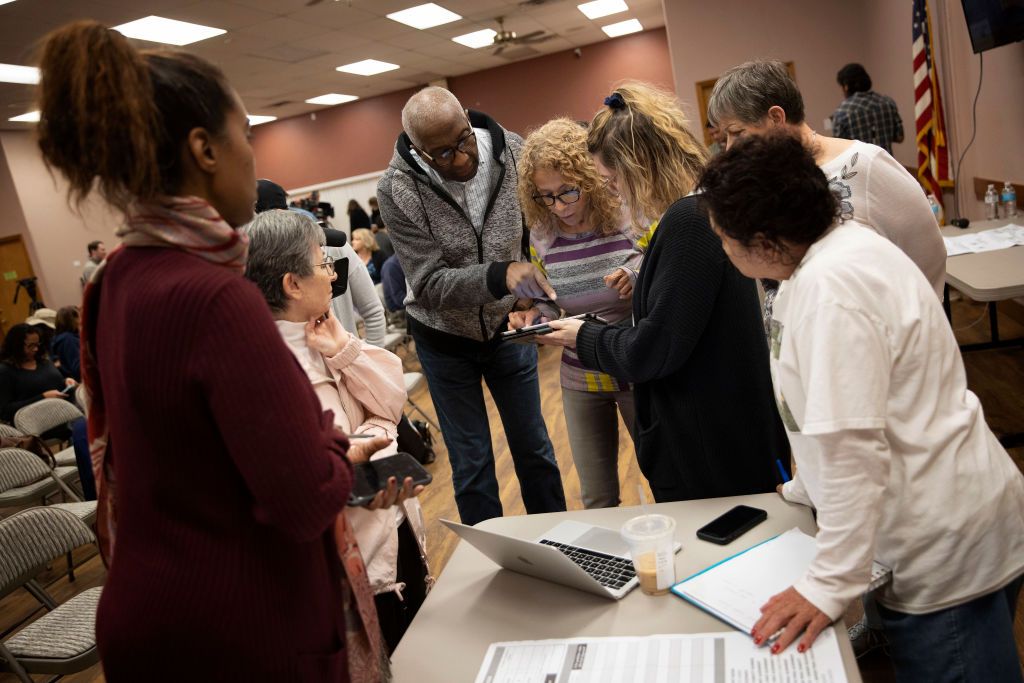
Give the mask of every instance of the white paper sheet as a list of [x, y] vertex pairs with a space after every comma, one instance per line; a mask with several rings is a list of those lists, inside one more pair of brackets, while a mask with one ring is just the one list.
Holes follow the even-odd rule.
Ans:
[[1004, 249], [1024, 245], [1024, 226], [1012, 224], [1001, 227], [969, 234], [943, 238], [947, 252], [947, 256], [954, 256], [967, 253], [978, 253]]
[[797, 652], [794, 645], [779, 655], [771, 655], [770, 649], [755, 647], [750, 638], [740, 633], [725, 633], [596, 638], [575, 638], [560, 640], [507, 642], [491, 644], [475, 683], [678, 683], [682, 681], [689, 683], [844, 683], [847, 679], [834, 629], [830, 627], [821, 633], [812, 648], [804, 653]]

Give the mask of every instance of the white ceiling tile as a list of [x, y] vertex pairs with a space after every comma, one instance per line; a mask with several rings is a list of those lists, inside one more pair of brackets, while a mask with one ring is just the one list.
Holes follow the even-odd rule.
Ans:
[[292, 19], [326, 28], [346, 30], [355, 25], [369, 21], [382, 15], [353, 7], [345, 3], [326, 0], [320, 4], [310, 7], [304, 7], [287, 15]]
[[187, 6], [163, 12], [160, 16], [228, 30], [233, 30], [246, 26], [274, 19], [276, 15], [272, 13], [250, 8], [241, 8], [237, 5], [219, 0], [205, 0]]
[[320, 28], [314, 25], [296, 21], [286, 17], [278, 17], [240, 28], [237, 32], [241, 34], [274, 40], [278, 42], [290, 42], [317, 35], [327, 32], [326, 29]]

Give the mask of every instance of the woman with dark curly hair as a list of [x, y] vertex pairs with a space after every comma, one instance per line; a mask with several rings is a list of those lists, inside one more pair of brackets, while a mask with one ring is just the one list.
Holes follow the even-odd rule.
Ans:
[[644, 83], [630, 82], [619, 85], [595, 117], [588, 132], [588, 146], [597, 167], [620, 196], [636, 230], [645, 230], [651, 217], [661, 216], [637, 278], [632, 301], [632, 319], [623, 325], [604, 325], [576, 320], [551, 321], [557, 331], [539, 338], [542, 342], [574, 347], [582, 365], [634, 383], [637, 460], [658, 502], [771, 492], [778, 481], [775, 459], [788, 456], [786, 441], [772, 396], [765, 339], [759, 316], [756, 284], [731, 266], [693, 191], [707, 159], [706, 149], [691, 133], [676, 97]]
[[1013, 635], [1013, 616], [1024, 575], [1024, 478], [987, 426], [977, 397], [969, 389], [956, 340], [927, 280], [911, 260], [892, 243], [854, 220], [837, 222], [838, 203], [811, 152], [792, 134], [777, 133], [738, 142], [710, 164], [702, 179], [703, 198], [726, 253], [740, 271], [751, 277], [768, 277], [781, 281], [771, 326], [771, 361], [774, 389], [798, 469], [794, 479], [779, 489], [785, 499], [817, 508], [817, 554], [805, 576], [766, 604], [752, 634], [757, 644], [784, 628], [772, 652], [781, 652], [805, 630], [798, 648], [802, 651], [867, 588], [873, 559], [892, 568], [893, 578], [877, 598], [898, 681], [1022, 681]]
[[[630, 297], [642, 256], [640, 244], [650, 238], [633, 232], [616, 196], [608, 191], [587, 150], [587, 130], [577, 122], [564, 117], [547, 123], [526, 137], [518, 166], [520, 202], [530, 229], [531, 252], [534, 264], [545, 274], [557, 294], [557, 304], [549, 300], [535, 300], [531, 309], [509, 313], [509, 329], [570, 315], [594, 313], [613, 323], [629, 319], [632, 311]], [[633, 429], [634, 401], [630, 381], [584, 367], [573, 349], [563, 349], [560, 375], [566, 426], [585, 508], [616, 507], [619, 503], [618, 457], [619, 447], [618, 413], [631, 434]]]
[[43, 346], [39, 332], [32, 325], [21, 323], [11, 327], [4, 338], [0, 354], [0, 420], [11, 423], [15, 413], [21, 408], [44, 398], [67, 398], [62, 390], [77, 383], [72, 379], [66, 380], [50, 360]]

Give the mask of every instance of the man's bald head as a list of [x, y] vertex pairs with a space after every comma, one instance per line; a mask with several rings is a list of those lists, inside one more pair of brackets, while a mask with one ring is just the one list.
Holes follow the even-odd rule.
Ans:
[[449, 127], [455, 123], [465, 121], [466, 117], [465, 111], [458, 99], [446, 88], [431, 86], [416, 92], [408, 101], [402, 111], [402, 126], [414, 145], [423, 148], [422, 141], [430, 132]]

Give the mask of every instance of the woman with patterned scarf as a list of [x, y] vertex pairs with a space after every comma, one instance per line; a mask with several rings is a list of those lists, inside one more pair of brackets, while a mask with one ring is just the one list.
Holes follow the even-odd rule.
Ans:
[[109, 573], [97, 614], [97, 641], [107, 681], [170, 680], [381, 681], [388, 677], [373, 601], [355, 539], [342, 514], [352, 485], [352, 462], [366, 459], [389, 442], [382, 437], [353, 448], [320, 408], [315, 394], [280, 337], [258, 290], [243, 278], [248, 240], [234, 229], [251, 219], [257, 191], [245, 108], [218, 68], [186, 52], [137, 52], [121, 35], [94, 22], [77, 22], [47, 36], [41, 62], [39, 143], [45, 162], [68, 178], [70, 198], [80, 203], [93, 189], [127, 218], [118, 233], [122, 239], [86, 289], [83, 316], [83, 376], [89, 399], [89, 436], [100, 501], [98, 531]]

